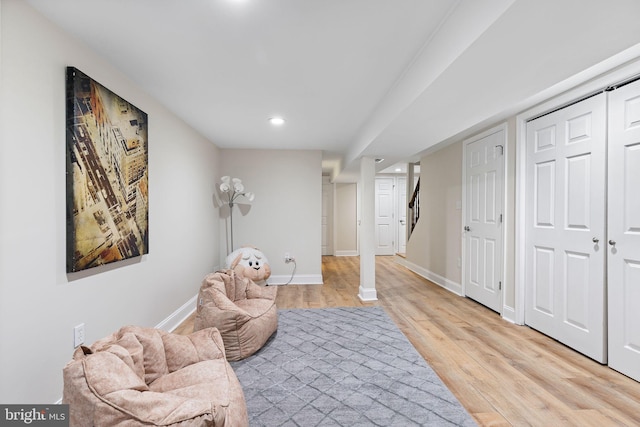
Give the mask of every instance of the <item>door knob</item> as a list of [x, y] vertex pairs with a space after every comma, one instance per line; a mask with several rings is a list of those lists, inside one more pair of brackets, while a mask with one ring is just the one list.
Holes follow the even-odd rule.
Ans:
[[593, 237], [592, 241], [594, 242], [592, 243], [597, 243], [595, 244], [599, 243], [599, 239], [597, 237]]
[[469, 226], [465, 226], [464, 229], [464, 231], [468, 231], [466, 232], [470, 231], [470, 227]]
[[617, 243], [613, 240], [609, 240], [609, 242], [608, 242], [611, 246], [615, 246], [616, 244]]

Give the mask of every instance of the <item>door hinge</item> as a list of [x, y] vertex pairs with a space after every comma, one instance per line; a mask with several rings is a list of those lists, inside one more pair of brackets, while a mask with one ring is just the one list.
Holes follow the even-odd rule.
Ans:
[[498, 289], [501, 290], [502, 290], [502, 283], [500, 280], [499, 283]]
[[499, 222], [502, 223], [503, 221], [503, 214], [500, 214], [499, 217]]

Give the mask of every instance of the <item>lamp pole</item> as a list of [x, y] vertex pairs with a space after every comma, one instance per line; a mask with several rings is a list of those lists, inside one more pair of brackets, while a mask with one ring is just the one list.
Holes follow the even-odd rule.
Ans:
[[233, 208], [234, 204], [231, 200], [231, 195], [230, 197], [229, 205], [230, 215], [230, 229], [231, 247], [229, 251], [228, 249], [228, 254], [234, 251], [233, 243]]

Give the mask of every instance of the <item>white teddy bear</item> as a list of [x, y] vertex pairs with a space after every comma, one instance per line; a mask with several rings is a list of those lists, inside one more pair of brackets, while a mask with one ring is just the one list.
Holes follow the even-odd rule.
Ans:
[[226, 269], [233, 269], [236, 273], [248, 278], [257, 283], [265, 281], [270, 276], [271, 272], [268, 260], [264, 254], [259, 249], [252, 246], [244, 246], [244, 247], [237, 249], [227, 256], [226, 261]]

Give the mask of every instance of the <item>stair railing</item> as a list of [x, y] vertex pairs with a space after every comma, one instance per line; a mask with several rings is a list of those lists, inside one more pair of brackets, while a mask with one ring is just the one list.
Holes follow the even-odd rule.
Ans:
[[417, 223], [419, 218], [420, 208], [420, 200], [419, 196], [420, 190], [420, 180], [419, 178], [411, 199], [408, 205], [409, 209], [409, 215], [411, 223], [409, 234], [409, 237], [414, 229]]

